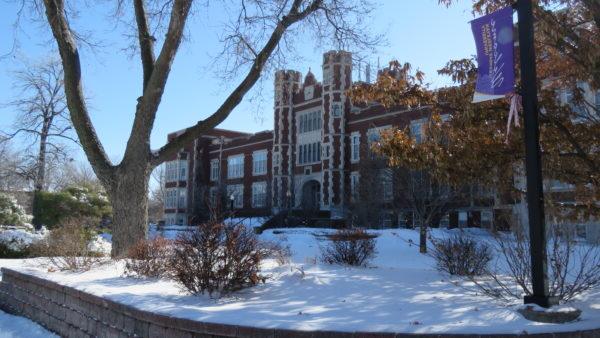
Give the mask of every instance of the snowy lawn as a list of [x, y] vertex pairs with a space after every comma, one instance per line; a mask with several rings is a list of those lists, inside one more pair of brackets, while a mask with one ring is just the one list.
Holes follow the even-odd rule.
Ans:
[[[600, 327], [600, 290], [596, 290], [569, 304], [584, 311], [580, 321], [563, 325], [534, 323], [526, 320], [516, 311], [518, 304], [506, 305], [477, 294], [467, 283], [456, 284], [437, 271], [432, 258], [418, 253], [418, 231], [397, 229], [376, 231], [378, 255], [369, 268], [351, 268], [321, 264], [318, 259], [320, 239], [313, 235], [323, 231], [316, 229], [279, 229], [265, 232], [260, 238], [282, 240], [291, 246], [293, 256], [291, 265], [278, 266], [274, 260], [265, 261], [262, 272], [270, 277], [265, 283], [220, 299], [212, 299], [207, 296], [196, 297], [188, 295], [173, 282], [164, 280], [143, 280], [123, 277], [123, 262], [112, 263], [84, 273], [49, 272], [36, 266], [36, 260], [0, 260], [0, 265], [41, 276], [76, 288], [142, 309], [179, 317], [204, 321], [273, 328], [285, 328], [305, 330], [378, 331], [424, 333], [504, 333], [566, 331], [596, 328]], [[488, 240], [486, 232], [473, 232], [483, 240]], [[448, 233], [442, 230], [433, 230], [435, 238]]]

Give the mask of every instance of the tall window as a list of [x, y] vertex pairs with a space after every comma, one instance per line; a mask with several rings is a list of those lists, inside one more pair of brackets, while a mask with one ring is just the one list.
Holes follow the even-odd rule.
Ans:
[[178, 208], [186, 208], [187, 206], [187, 193], [186, 188], [181, 188], [179, 189], [178, 198]]
[[253, 175], [263, 175], [267, 173], [267, 150], [260, 150], [262, 151], [257, 151], [253, 153]]
[[360, 134], [358, 133], [353, 133], [351, 136], [351, 161], [354, 162], [358, 162], [360, 158]]
[[595, 101], [596, 113], [600, 115], [600, 90], [597, 90], [595, 94]]
[[210, 165], [210, 180], [213, 181], [218, 181], [219, 179], [219, 170], [220, 172], [219, 160], [217, 159], [213, 159], [215, 160], [211, 160]]
[[256, 182], [252, 184], [252, 207], [255, 208], [261, 208], [266, 207], [267, 186], [266, 182]]
[[359, 173], [355, 172], [353, 172], [350, 177], [351, 179], [350, 184], [351, 182], [351, 190], [352, 198], [356, 199], [354, 200], [358, 199], [359, 189]]
[[174, 209], [176, 206], [175, 196], [176, 190], [175, 188], [168, 188], [170, 189], [166, 189], [165, 196], [165, 209]]
[[228, 185], [227, 188], [227, 199], [228, 203], [231, 203], [231, 196], [233, 196], [233, 204], [234, 208], [243, 208], [243, 186], [242, 184], [238, 184], [236, 185]]
[[244, 155], [234, 155], [236, 156], [232, 156], [228, 157], [228, 178], [232, 179], [233, 178], [239, 178], [243, 177], [244, 173]]
[[382, 197], [383, 201], [390, 202], [393, 198], [393, 186], [392, 171], [388, 168], [384, 169], [380, 169], [380, 180], [382, 187]]
[[326, 67], [323, 71], [323, 84], [326, 86], [332, 84], [332, 68], [330, 67]]
[[179, 180], [182, 181], [187, 181], [187, 169], [188, 163], [187, 165], [187, 160], [179, 160]]
[[299, 115], [298, 120], [298, 125], [299, 133], [305, 133], [320, 130], [322, 126], [322, 120], [320, 111], [313, 111], [315, 112], [306, 113]]
[[319, 162], [321, 159], [321, 142], [313, 142], [315, 143], [303, 144], [298, 145], [298, 164], [306, 164]]

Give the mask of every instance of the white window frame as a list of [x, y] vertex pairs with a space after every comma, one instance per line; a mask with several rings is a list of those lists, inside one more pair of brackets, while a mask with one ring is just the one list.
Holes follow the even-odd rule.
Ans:
[[253, 176], [263, 175], [267, 174], [268, 152], [267, 150], [257, 150], [259, 151], [254, 151], [252, 156], [253, 162]]
[[244, 175], [244, 154], [239, 154], [237, 155], [233, 155], [228, 157], [227, 162], [228, 166], [227, 167], [227, 175], [228, 179], [242, 178]]
[[212, 159], [210, 163], [210, 180], [214, 182], [219, 180], [220, 172], [220, 166], [219, 159]]
[[353, 132], [351, 135], [351, 163], [356, 163], [360, 161], [360, 132]]
[[252, 207], [255, 208], [263, 208], [267, 206], [267, 183], [264, 181], [260, 182], [254, 182], [252, 185]]
[[233, 203], [234, 208], [239, 209], [243, 208], [244, 190], [244, 185], [242, 184], [235, 184], [233, 185], [228, 185], [227, 188], [227, 199], [228, 203], [230, 203], [230, 199], [233, 194], [234, 197], [234, 205]]

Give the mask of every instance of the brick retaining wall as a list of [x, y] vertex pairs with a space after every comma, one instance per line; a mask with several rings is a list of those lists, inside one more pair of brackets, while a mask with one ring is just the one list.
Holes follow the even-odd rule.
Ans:
[[[0, 284], [0, 309], [13, 314], [24, 316], [40, 324], [50, 330], [64, 337], [182, 337], [190, 338], [197, 337], [324, 337], [346, 338], [365, 337], [417, 337], [413, 334], [375, 333], [359, 332], [299, 331], [276, 329], [257, 328], [242, 326], [200, 322], [187, 319], [176, 318], [144, 311], [40, 278], [8, 269], [2, 267], [2, 280]], [[582, 338], [600, 337], [600, 329], [565, 333], [536, 334], [526, 335], [530, 337]], [[522, 335], [455, 335], [426, 334], [418, 337], [497, 337], [516, 337]]]

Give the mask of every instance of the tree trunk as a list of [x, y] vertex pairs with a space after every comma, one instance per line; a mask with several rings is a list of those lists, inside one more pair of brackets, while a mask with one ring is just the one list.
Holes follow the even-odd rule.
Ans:
[[38, 157], [36, 165], [36, 173], [34, 185], [34, 190], [37, 192], [44, 190], [45, 182], [46, 153], [47, 141], [47, 133], [42, 132], [40, 139], [40, 145]]
[[420, 240], [419, 249], [420, 253], [427, 253], [427, 226], [423, 220], [420, 227]]
[[140, 240], [146, 238], [148, 223], [148, 193], [149, 171], [144, 168], [135, 167], [136, 169], [129, 168], [129, 169], [118, 170], [108, 190], [113, 211], [113, 216], [112, 229], [113, 233], [112, 240], [112, 250], [111, 254], [113, 258], [123, 257], [131, 246]]

